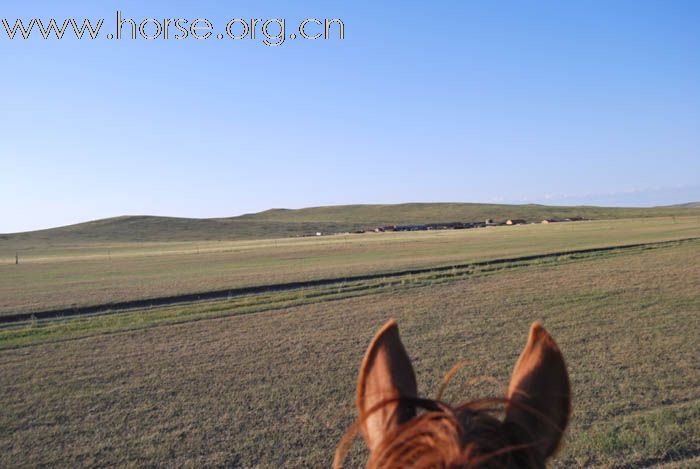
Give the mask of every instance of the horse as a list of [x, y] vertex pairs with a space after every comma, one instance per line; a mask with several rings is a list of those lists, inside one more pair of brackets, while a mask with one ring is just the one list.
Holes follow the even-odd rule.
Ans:
[[[468, 468], [483, 467], [542, 468], [558, 449], [571, 414], [571, 390], [565, 361], [555, 341], [537, 321], [531, 325], [527, 341], [514, 367], [505, 397], [475, 400], [453, 407], [437, 399], [419, 398], [415, 376], [410, 359], [401, 341], [396, 321], [390, 319], [376, 334], [368, 347], [360, 368], [356, 390], [357, 421], [348, 430], [336, 449], [333, 468], [340, 468], [355, 435], [360, 432], [369, 450], [367, 469], [402, 468]], [[450, 378], [452, 370], [447, 376], [444, 385]]]

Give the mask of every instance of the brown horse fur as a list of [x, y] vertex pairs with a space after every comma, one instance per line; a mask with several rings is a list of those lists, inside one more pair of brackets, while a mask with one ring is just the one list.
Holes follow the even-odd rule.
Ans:
[[[527, 343], [515, 365], [505, 398], [487, 399], [466, 403], [454, 408], [437, 400], [422, 399], [418, 397], [416, 381], [411, 362], [400, 339], [396, 321], [390, 320], [379, 330], [367, 349], [359, 373], [356, 397], [358, 420], [348, 431], [336, 450], [334, 467], [339, 469], [355, 433], [361, 432], [370, 452], [367, 467], [371, 469], [403, 467], [422, 468], [524, 467], [544, 467], [546, 459], [555, 453], [561, 441], [571, 411], [569, 378], [563, 357], [556, 343], [538, 322], [532, 323]], [[497, 418], [497, 406], [505, 407], [505, 418]]]

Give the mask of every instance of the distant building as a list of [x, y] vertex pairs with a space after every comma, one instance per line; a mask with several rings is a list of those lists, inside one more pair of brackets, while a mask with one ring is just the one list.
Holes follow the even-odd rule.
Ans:
[[485, 221], [485, 225], [492, 225], [494, 224], [494, 220], [490, 218], [487, 218]]
[[523, 219], [508, 219], [505, 224], [508, 225], [522, 225], [527, 224], [527, 221]]

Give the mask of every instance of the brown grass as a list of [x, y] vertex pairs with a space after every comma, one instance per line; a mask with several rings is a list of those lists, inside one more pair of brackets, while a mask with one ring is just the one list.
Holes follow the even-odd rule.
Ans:
[[[504, 390], [487, 384], [470, 388], [462, 384], [474, 376], [492, 376], [505, 386], [510, 370], [526, 338], [528, 323], [539, 318], [557, 340], [569, 364], [574, 394], [574, 417], [566, 445], [556, 464], [562, 466], [656, 463], [696, 457], [700, 446], [700, 369], [697, 359], [700, 325], [700, 251], [695, 242], [677, 247], [559, 266], [540, 266], [438, 286], [406, 290], [251, 315], [187, 323], [0, 351], [0, 466], [37, 465], [224, 465], [238, 467], [327, 467], [337, 441], [354, 417], [352, 402], [356, 373], [365, 348], [377, 327], [389, 317], [397, 317], [405, 345], [415, 364], [420, 391], [432, 397], [444, 373], [460, 358], [471, 363], [455, 377], [444, 398], [451, 402], [500, 393]], [[355, 451], [353, 463], [359, 463], [362, 453]]]

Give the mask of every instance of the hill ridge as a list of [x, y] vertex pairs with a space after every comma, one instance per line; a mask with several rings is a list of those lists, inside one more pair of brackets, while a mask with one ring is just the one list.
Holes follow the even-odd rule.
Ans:
[[399, 204], [360, 204], [323, 206], [294, 209], [278, 208], [231, 217], [205, 218], [195, 218], [149, 215], [126, 215], [89, 221], [58, 227], [26, 232], [0, 234], [0, 243], [11, 241], [36, 241], [48, 243], [197, 241], [287, 237], [305, 235], [318, 232], [333, 233], [372, 229], [378, 226], [412, 224], [483, 221], [488, 218], [500, 221], [512, 218], [540, 221], [545, 218], [557, 218], [580, 217], [599, 219], [700, 215], [700, 209], [692, 203], [688, 205], [645, 208], [633, 208], [582, 206], [550, 206], [538, 204], [521, 204], [517, 205], [449, 202], [441, 203], [410, 202]]

